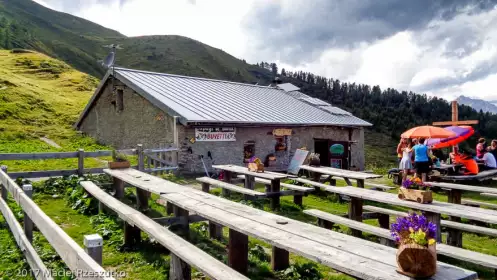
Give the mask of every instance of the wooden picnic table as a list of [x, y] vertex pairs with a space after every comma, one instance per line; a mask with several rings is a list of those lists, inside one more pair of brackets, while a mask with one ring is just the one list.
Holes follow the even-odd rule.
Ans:
[[[396, 249], [372, 242], [321, 228], [274, 214], [212, 195], [159, 178], [133, 169], [114, 170], [106, 169], [104, 172], [135, 187], [156, 193], [161, 195], [161, 199], [175, 205], [179, 214], [189, 216], [188, 212], [195, 213], [213, 222], [230, 228], [229, 232], [228, 261], [229, 266], [242, 273], [247, 272], [248, 258], [248, 235], [254, 237], [273, 245], [271, 260], [272, 268], [276, 270], [286, 269], [289, 265], [289, 252], [291, 252], [361, 279], [394, 279], [407, 280], [411, 278], [396, 273]], [[438, 262], [437, 274], [430, 279], [439, 280], [466, 279], [470, 280], [478, 278], [475, 272]]]
[[[241, 174], [245, 175], [245, 188], [252, 189], [252, 191], [255, 187], [255, 177], [259, 178], [266, 179], [271, 181], [271, 185], [270, 190], [266, 189], [266, 192], [276, 193], [281, 192], [280, 180], [285, 179], [289, 177], [294, 177], [294, 175], [271, 172], [267, 171], [263, 172], [254, 172], [250, 171], [245, 167], [234, 165], [214, 165], [211, 167], [224, 171], [224, 181], [231, 184], [232, 178], [236, 177], [233, 174]], [[280, 196], [274, 194], [271, 198], [270, 207], [273, 209], [278, 209], [280, 206]], [[227, 195], [228, 191], [223, 188], [223, 195]]]
[[[437, 225], [437, 241], [441, 241], [440, 221], [441, 219], [440, 215], [442, 214], [484, 222], [492, 224], [497, 224], [497, 211], [486, 209], [478, 208], [457, 204], [434, 201], [429, 204], [423, 204], [399, 199], [397, 195], [395, 194], [351, 187], [336, 187], [323, 184], [300, 178], [297, 181], [317, 186], [330, 192], [345, 195], [351, 197], [349, 205], [349, 218], [358, 221], [362, 221], [363, 205], [363, 200], [373, 201], [423, 211], [428, 219]], [[361, 235], [361, 231], [352, 231], [355, 236]]]
[[[340, 177], [344, 179], [348, 185], [352, 185], [351, 179], [355, 179], [357, 182], [357, 187], [364, 188], [364, 184], [366, 179], [370, 179], [381, 178], [382, 175], [347, 170], [328, 167], [323, 166], [317, 167], [306, 165], [301, 165], [300, 168], [306, 170], [313, 172], [313, 180], [319, 182], [321, 174]], [[332, 185], [336, 185], [336, 181], [332, 181]]]

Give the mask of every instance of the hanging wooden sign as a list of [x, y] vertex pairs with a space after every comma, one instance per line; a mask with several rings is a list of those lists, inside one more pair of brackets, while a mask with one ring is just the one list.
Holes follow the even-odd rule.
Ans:
[[195, 128], [195, 137], [196, 141], [236, 141], [236, 132], [235, 128], [228, 128], [225, 127], [221, 128]]
[[281, 129], [274, 129], [273, 131], [273, 135], [276, 136], [288, 136], [292, 135], [292, 129], [285, 129], [279, 128]]

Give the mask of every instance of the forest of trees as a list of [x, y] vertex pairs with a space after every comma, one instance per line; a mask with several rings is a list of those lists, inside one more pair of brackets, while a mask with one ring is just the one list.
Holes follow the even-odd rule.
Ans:
[[[451, 121], [451, 106], [445, 99], [404, 91], [400, 92], [393, 88], [382, 89], [378, 86], [372, 86], [361, 84], [341, 82], [340, 80], [328, 78], [301, 71], [292, 72], [281, 69], [279, 76], [283, 83], [289, 82], [301, 88], [301, 92], [326, 101], [332, 104], [347, 110], [355, 115], [373, 124], [372, 129], [398, 139], [401, 133], [414, 126], [431, 124], [435, 121]], [[463, 105], [459, 105], [459, 120], [479, 120], [479, 124], [475, 126], [475, 137], [483, 136], [488, 139], [497, 139], [497, 115], [476, 111], [470, 107]], [[257, 66], [270, 70], [278, 69], [275, 63], [263, 62]]]

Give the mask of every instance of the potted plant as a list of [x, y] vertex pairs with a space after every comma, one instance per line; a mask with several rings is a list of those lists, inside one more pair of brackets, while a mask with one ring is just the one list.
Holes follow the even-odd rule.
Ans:
[[423, 183], [420, 178], [416, 177], [405, 180], [402, 185], [399, 189], [398, 197], [403, 200], [408, 200], [415, 201], [419, 203], [431, 203], [433, 200], [432, 196], [432, 192], [429, 185]]
[[114, 160], [108, 163], [110, 169], [117, 169], [130, 168], [130, 163], [125, 154], [119, 153], [114, 150], [113, 149], [112, 155], [113, 159]]
[[398, 245], [397, 258], [398, 272], [413, 278], [430, 277], [436, 273], [437, 264], [436, 247], [436, 242], [435, 238], [437, 230], [436, 225], [428, 221], [425, 216], [414, 213], [410, 213], [407, 217], [398, 217], [396, 223], [391, 223], [391, 233]]
[[252, 156], [249, 160], [248, 166], [248, 170], [250, 171], [257, 172], [264, 172], [264, 165], [260, 159], [254, 156]]

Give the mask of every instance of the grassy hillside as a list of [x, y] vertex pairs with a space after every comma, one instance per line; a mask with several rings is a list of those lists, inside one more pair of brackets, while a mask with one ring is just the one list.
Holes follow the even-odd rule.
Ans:
[[[72, 126], [89, 99], [99, 81], [92, 76], [80, 72], [73, 69], [63, 62], [39, 53], [14, 53], [10, 51], [0, 50], [0, 152], [32, 152], [66, 150], [74, 150], [78, 148], [95, 149], [102, 148], [91, 139], [79, 136]], [[58, 160], [56, 166], [51, 166], [51, 161], [2, 162], [8, 165], [10, 170], [22, 169], [35, 170], [49, 166], [52, 168], [61, 167], [65, 164], [73, 164], [71, 160], [65, 161]], [[53, 147], [40, 140], [43, 136], [53, 140], [63, 148], [60, 149]]]
[[79, 70], [97, 77], [102, 76], [105, 71], [97, 62], [106, 56], [109, 51], [104, 45], [116, 43], [121, 44], [124, 49], [118, 54], [117, 64], [124, 67], [131, 67], [144, 70], [161, 71], [174, 74], [189, 75], [223, 79], [244, 82], [255, 82], [259, 80], [253, 72], [254, 67], [220, 50], [188, 38], [179, 36], [162, 36], [126, 37], [116, 31], [108, 29], [86, 20], [65, 13], [57, 12], [42, 6], [30, 0], [0, 0], [0, 48], [9, 49], [16, 48], [33, 49], [64, 61]]

